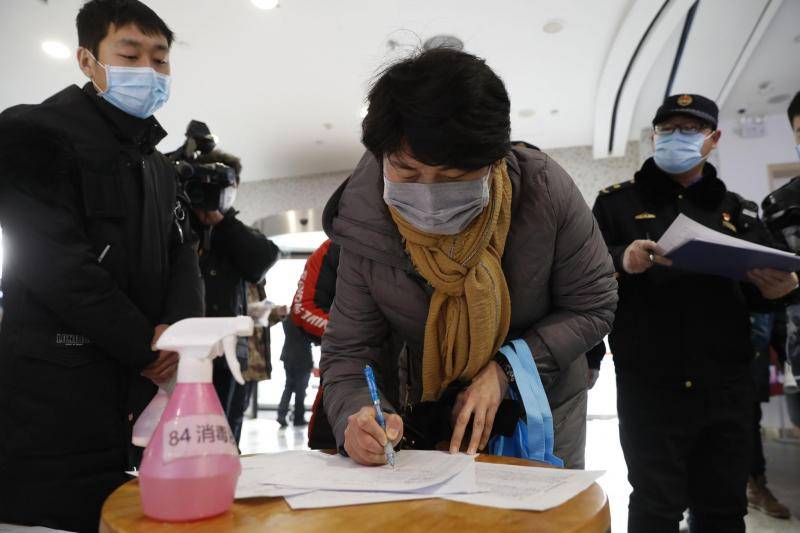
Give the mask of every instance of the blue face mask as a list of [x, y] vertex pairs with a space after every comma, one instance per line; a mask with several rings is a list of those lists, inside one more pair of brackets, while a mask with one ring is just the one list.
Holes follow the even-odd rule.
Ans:
[[688, 171], [698, 165], [708, 157], [701, 154], [702, 147], [709, 137], [700, 132], [693, 134], [686, 134], [676, 130], [667, 134], [659, 134], [655, 136], [655, 150], [654, 159], [657, 166], [666, 173], [673, 174], [680, 174]]
[[170, 91], [170, 76], [159, 73], [149, 67], [124, 67], [105, 65], [94, 59], [106, 71], [106, 90], [102, 91], [95, 85], [100, 96], [119, 109], [133, 116], [143, 119], [152, 116], [168, 100]]
[[799, 159], [800, 157], [800, 144], [797, 144], [796, 147], [796, 151]]

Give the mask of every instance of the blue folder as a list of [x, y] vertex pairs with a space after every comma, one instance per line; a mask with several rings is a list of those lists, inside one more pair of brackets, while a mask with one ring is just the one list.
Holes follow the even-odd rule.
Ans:
[[672, 268], [701, 273], [715, 275], [742, 281], [748, 281], [747, 271], [758, 268], [771, 268], [783, 271], [795, 272], [800, 271], [800, 256], [788, 256], [776, 250], [777, 253], [748, 249], [705, 241], [697, 239], [689, 241], [671, 251], [665, 256], [673, 261]]

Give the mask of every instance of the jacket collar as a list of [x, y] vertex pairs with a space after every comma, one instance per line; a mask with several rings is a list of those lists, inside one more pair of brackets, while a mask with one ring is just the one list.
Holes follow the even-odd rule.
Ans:
[[156, 146], [167, 134], [158, 121], [152, 116], [145, 119], [140, 119], [122, 111], [99, 96], [93, 84], [90, 82], [83, 86], [83, 91], [97, 107], [105, 120], [109, 123], [117, 138], [124, 143], [132, 143], [139, 147], [142, 153], [149, 154], [153, 152]]
[[635, 184], [651, 202], [658, 204], [672, 203], [678, 195], [682, 195], [699, 207], [706, 210], [713, 210], [722, 202], [727, 191], [725, 184], [717, 176], [716, 168], [707, 161], [703, 167], [702, 177], [696, 182], [688, 187], [684, 188], [659, 168], [651, 157], [645, 161], [642, 167], [635, 175]]

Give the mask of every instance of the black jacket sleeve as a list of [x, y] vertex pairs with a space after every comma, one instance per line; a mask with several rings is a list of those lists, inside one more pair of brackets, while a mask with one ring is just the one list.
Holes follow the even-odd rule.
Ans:
[[[747, 200], [736, 194], [735, 196], [740, 203], [736, 217], [738, 227], [743, 231], [742, 238], [748, 241], [778, 249], [786, 248], [776, 241], [762, 220], [757, 216], [758, 206], [754, 202]], [[797, 297], [797, 290], [782, 298], [775, 300], [769, 300], [763, 297], [757, 287], [751, 283], [742, 283], [741, 287], [751, 312], [770, 312], [777, 311], [783, 308]]]
[[258, 283], [270, 268], [277, 262], [280, 252], [277, 246], [258, 231], [247, 226], [237, 219], [235, 214], [229, 214], [211, 229], [211, 248], [227, 256], [231, 262], [245, 280], [252, 283]]
[[93, 249], [84, 229], [82, 203], [73, 181], [75, 173], [74, 157], [66, 141], [49, 132], [16, 120], [0, 122], [0, 138], [5, 139], [0, 148], [0, 224], [3, 228], [5, 245], [9, 251], [6, 261], [9, 270], [40, 304], [50, 310], [62, 323], [86, 336], [107, 353], [135, 370], [140, 370], [157, 358], [150, 348], [154, 331], [148, 320], [118, 287], [110, 275], [98, 263], [97, 251]]
[[606, 347], [604, 342], [600, 342], [586, 353], [587, 360], [589, 368], [599, 370], [601, 366], [602, 359], [606, 353]]
[[169, 260], [170, 264], [170, 270], [165, 303], [165, 313], [161, 324], [172, 324], [186, 318], [204, 316], [204, 288], [198, 260], [198, 239], [189, 222], [188, 204], [179, 196], [176, 200], [173, 222], [171, 227]]
[[612, 220], [612, 213], [609, 213], [608, 201], [598, 196], [593, 208], [593, 213], [607, 246], [613, 262], [616, 272], [621, 275], [625, 273], [623, 266], [623, 259], [625, 250], [632, 243], [617, 242]]

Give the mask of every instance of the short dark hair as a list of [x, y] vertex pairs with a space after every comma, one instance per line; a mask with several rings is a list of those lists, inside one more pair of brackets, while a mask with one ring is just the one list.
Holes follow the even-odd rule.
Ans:
[[800, 90], [794, 97], [791, 102], [787, 110], [788, 117], [791, 125], [794, 127], [793, 124], [794, 118], [800, 114]]
[[118, 28], [133, 23], [145, 34], [150, 36], [161, 34], [166, 38], [169, 47], [173, 44], [174, 34], [162, 19], [151, 9], [143, 3], [137, 0], [90, 0], [83, 5], [76, 18], [79, 46], [90, 50], [97, 57], [100, 43], [107, 35], [111, 23]]
[[475, 170], [503, 158], [510, 148], [510, 103], [506, 89], [502, 81], [483, 60], [473, 55], [447, 48], [438, 48], [415, 54], [391, 65], [381, 73], [369, 92], [368, 112], [362, 123], [362, 143], [379, 160], [385, 156], [395, 154], [407, 149], [415, 159], [425, 164], [464, 170]]
[[208, 163], [221, 163], [230, 167], [233, 169], [236, 175], [237, 186], [241, 180], [240, 178], [242, 169], [241, 159], [233, 155], [214, 148], [214, 150], [206, 154], [202, 154], [197, 158], [197, 162], [205, 164]]

